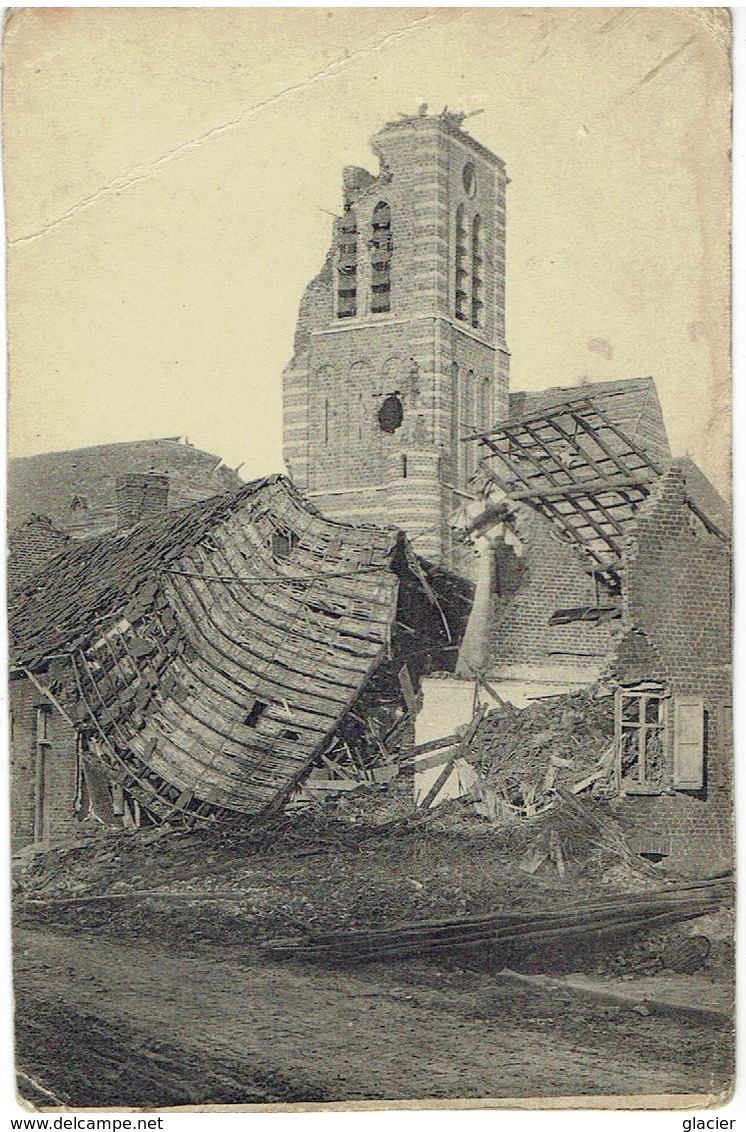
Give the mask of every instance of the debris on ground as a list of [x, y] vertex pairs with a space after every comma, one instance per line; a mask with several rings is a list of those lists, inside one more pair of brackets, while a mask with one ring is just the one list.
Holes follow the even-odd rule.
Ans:
[[[298, 958], [322, 961], [367, 962], [388, 958], [402, 958], [458, 952], [487, 946], [505, 962], [510, 955], [523, 959], [527, 953], [543, 954], [548, 950], [571, 948], [580, 940], [601, 947], [609, 936], [627, 939], [643, 931], [696, 918], [717, 908], [733, 896], [730, 876], [662, 889], [640, 896], [622, 894], [599, 901], [554, 905], [551, 911], [506, 912], [396, 925], [357, 931], [333, 931], [297, 939], [269, 941], [263, 949], [274, 958]], [[681, 973], [692, 973], [702, 965], [709, 951], [709, 941], [704, 936], [691, 936], [670, 944], [663, 958], [666, 965]]]
[[[554, 944], [553, 967], [637, 974], [704, 969], [721, 962], [728, 945], [717, 943], [711, 959], [708, 948], [672, 922], [718, 912], [724, 901], [724, 886], [717, 887], [718, 901], [632, 851], [603, 791], [613, 744], [612, 699], [590, 691], [538, 700], [522, 710], [504, 703], [490, 713], [478, 712], [458, 742], [468, 736], [467, 756], [484, 787], [500, 797], [500, 805], [490, 818], [470, 794], [432, 807], [415, 807], [413, 783], [415, 752], [411, 732], [396, 732], [398, 762], [389, 757], [394, 744], [381, 744], [381, 759], [359, 763], [352, 742], [325, 763], [325, 786], [298, 794], [294, 807], [251, 820], [237, 819], [218, 828], [184, 831], [162, 826], [90, 837], [17, 860], [15, 905], [22, 921], [63, 924], [126, 936], [178, 937], [185, 946], [212, 941], [251, 947], [284, 936], [307, 945], [346, 933], [372, 933], [384, 925], [409, 924], [420, 948], [431, 926], [442, 945], [479, 922], [489, 925], [470, 942], [496, 963], [498, 944], [520, 944], [525, 968], [547, 965], [547, 947], [535, 946], [542, 938]], [[564, 926], [594, 940], [609, 907], [609, 947], [564, 946], [556, 918], [569, 901], [577, 911], [567, 911]], [[678, 901], [677, 910], [659, 907], [655, 901]], [[503, 938], [509, 920], [514, 935]]]
[[[403, 1099], [492, 1096], [496, 1077], [510, 1097], [619, 1095], [632, 1080], [649, 1094], [721, 1091], [732, 1081], [732, 1021], [725, 1013], [663, 1012], [656, 1008], [656, 979], [649, 987], [614, 981], [585, 980], [582, 991], [556, 979], [509, 975], [462, 962], [446, 967], [430, 961], [383, 962], [346, 970], [296, 965], [285, 971], [238, 946], [212, 940], [186, 949], [179, 939], [117, 939], [102, 932], [36, 925], [20, 928], [16, 936], [17, 1066], [70, 1108], [284, 1102], [307, 1103]], [[665, 978], [671, 997], [693, 1004], [728, 1001], [719, 988], [709, 988], [700, 975]], [[26, 1079], [19, 1090], [35, 1104], [50, 1105], [50, 1098], [29, 1092]], [[637, 1000], [650, 1002], [651, 1014], [643, 1018], [631, 1009]], [[69, 1057], [68, 1034], [76, 1036], [76, 1057]]]
[[522, 709], [506, 702], [487, 714], [477, 729], [471, 745], [471, 762], [483, 779], [496, 790], [503, 804], [516, 815], [527, 818], [535, 817], [551, 807], [558, 785], [577, 794], [599, 781], [608, 782], [613, 772], [614, 726], [613, 697], [588, 690], [536, 700]]

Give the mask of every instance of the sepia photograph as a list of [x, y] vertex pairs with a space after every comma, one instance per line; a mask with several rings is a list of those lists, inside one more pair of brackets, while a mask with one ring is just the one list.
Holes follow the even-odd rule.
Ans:
[[727, 8], [119, 8], [7, 8], [2, 45], [8, 380], [7, 575], [12, 998], [17, 1105], [29, 1111], [278, 1111], [369, 1108], [702, 1109], [727, 1104], [735, 1085], [731, 453], [731, 15]]

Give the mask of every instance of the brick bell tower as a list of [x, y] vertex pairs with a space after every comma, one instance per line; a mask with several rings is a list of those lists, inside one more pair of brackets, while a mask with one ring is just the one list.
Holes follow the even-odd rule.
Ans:
[[454, 566], [449, 520], [475, 467], [477, 445], [460, 443], [460, 438], [508, 416], [508, 352], [505, 340], [505, 199], [507, 180], [504, 162], [462, 130], [464, 115], [445, 112], [433, 117], [423, 105], [419, 113], [388, 124], [370, 142], [381, 166], [377, 176], [355, 166], [343, 170], [344, 211], [334, 224], [333, 243], [320, 274], [308, 285], [300, 306], [293, 359], [284, 373], [284, 456], [292, 479], [327, 517], [365, 524], [396, 525], [407, 531], [420, 555], [445, 565]]

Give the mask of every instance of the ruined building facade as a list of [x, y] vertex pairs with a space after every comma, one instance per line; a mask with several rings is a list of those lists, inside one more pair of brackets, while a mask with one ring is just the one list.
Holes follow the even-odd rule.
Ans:
[[504, 162], [462, 130], [462, 114], [427, 115], [424, 106], [419, 114], [388, 124], [370, 143], [381, 165], [377, 176], [357, 167], [344, 170], [344, 213], [335, 221], [332, 245], [320, 274], [308, 285], [300, 307], [294, 356], [284, 375], [284, 456], [293, 481], [329, 518], [401, 527], [414, 540], [419, 553], [432, 560], [452, 565], [453, 547], [448, 519], [475, 468], [475, 446], [461, 444], [460, 438], [508, 415], [508, 353], [505, 338], [505, 200], [507, 180]]
[[501, 698], [522, 707], [547, 697], [593, 689], [614, 711], [612, 756], [585, 785], [606, 799], [633, 852], [666, 862], [672, 869], [706, 874], [728, 867], [732, 858], [731, 530], [729, 509], [691, 459], [671, 457], [654, 384], [647, 378], [517, 395], [508, 420], [486, 432], [479, 443], [483, 461], [471, 486], [477, 498], [467, 501], [453, 523], [479, 556], [477, 592], [457, 665], [461, 677], [484, 678]]

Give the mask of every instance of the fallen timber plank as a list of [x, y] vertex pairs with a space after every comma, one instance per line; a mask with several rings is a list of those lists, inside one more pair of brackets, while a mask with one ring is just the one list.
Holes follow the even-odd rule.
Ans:
[[711, 911], [719, 902], [711, 900], [703, 900], [677, 908], [632, 917], [619, 915], [601, 922], [595, 917], [583, 922], [575, 922], [558, 926], [525, 928], [519, 925], [503, 929], [481, 930], [473, 934], [455, 933], [444, 938], [399, 942], [392, 941], [387, 945], [380, 943], [373, 947], [345, 951], [328, 946], [316, 947], [307, 945], [285, 946], [264, 945], [262, 950], [276, 958], [298, 958], [345, 961], [372, 961], [383, 958], [405, 958], [446, 951], [466, 950], [489, 944], [496, 947], [518, 944], [527, 951], [533, 947], [551, 942], [566, 942], [574, 938], [587, 936], [591, 939], [602, 934], [630, 933], [696, 918]]
[[606, 935], [625, 935], [659, 928], [703, 915], [712, 908], [712, 904], [708, 903], [685, 911], [667, 911], [630, 920], [620, 918], [607, 922], [531, 931], [489, 932], [464, 940], [442, 940], [419, 944], [416, 950], [409, 946], [381, 947], [362, 952], [346, 954], [338, 953], [334, 955], [306, 954], [308, 958], [335, 958], [339, 960], [351, 959], [358, 962], [373, 961], [383, 958], [404, 958], [444, 952], [469, 950], [487, 945], [497, 949], [511, 947], [519, 944], [525, 953], [551, 943], [566, 944], [575, 939], [586, 937], [591, 941]]
[[[343, 933], [333, 932], [314, 934], [309, 943], [324, 945], [338, 941], [341, 935], [347, 940], [360, 942], [383, 941], [395, 934], [399, 938], [417, 939], [449, 929], [467, 930], [492, 925], [519, 925], [530, 926], [532, 920], [546, 924], [584, 913], [590, 917], [618, 907], [636, 909], [659, 902], [660, 893], [638, 894], [628, 897], [622, 894], [597, 904], [580, 903], [567, 905], [559, 910], [548, 912], [510, 912], [465, 918], [460, 917], [409, 924], [395, 925], [387, 929], [358, 929]], [[667, 904], [675, 905], [691, 899], [691, 893], [703, 885], [669, 892], [662, 889]], [[732, 892], [732, 885], [711, 886], [715, 898], [728, 897]]]
[[[573, 909], [556, 912], [519, 914], [477, 918], [467, 923], [456, 921], [418, 932], [396, 931], [373, 933], [329, 933], [324, 937], [313, 937], [305, 942], [304, 946], [325, 947], [333, 945], [354, 949], [372, 944], [385, 944], [387, 940], [407, 941], [432, 940], [451, 938], [465, 939], [488, 929], [492, 931], [530, 931], [536, 928], [560, 928], [585, 923], [592, 924], [602, 922], [605, 917], [643, 914], [661, 908], [661, 900], [651, 900], [637, 905], [617, 905], [601, 909], [592, 905], [580, 910]], [[666, 901], [666, 907], [674, 910], [705, 902], [718, 902], [721, 894], [697, 898], [690, 896], [674, 901]]]
[[544, 913], [512, 913], [434, 923], [405, 925], [397, 929], [355, 932], [333, 933], [301, 941], [274, 941], [263, 946], [274, 956], [321, 958], [340, 957], [360, 959], [388, 954], [417, 954], [424, 950], [472, 946], [477, 943], [514, 940], [527, 942], [532, 938], [572, 936], [614, 927], [631, 930], [655, 921], [658, 916], [672, 916], [674, 920], [690, 918], [703, 914], [732, 897], [732, 882], [724, 878], [689, 890], [664, 890], [628, 898], [623, 895], [597, 904], [566, 908]]
[[411, 761], [426, 753], [452, 746], [459, 741], [459, 737], [455, 733], [441, 738], [432, 740], [416, 746], [412, 748], [411, 753], [405, 761]]
[[448, 780], [458, 759], [467, 753], [470, 744], [486, 712], [486, 707], [482, 706], [473, 717], [458, 746], [451, 751], [442, 770], [423, 798], [418, 803], [418, 810], [425, 811], [429, 808], [438, 796]]
[[311, 794], [319, 792], [342, 792], [371, 786], [371, 782], [366, 780], [340, 779], [325, 779], [323, 780], [306, 780], [303, 784], [303, 790]]

